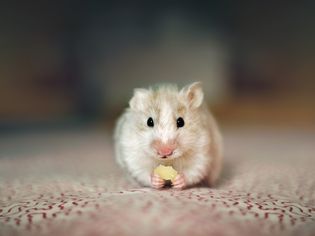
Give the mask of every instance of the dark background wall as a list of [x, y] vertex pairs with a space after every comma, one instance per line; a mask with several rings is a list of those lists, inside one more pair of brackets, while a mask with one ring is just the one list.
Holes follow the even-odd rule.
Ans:
[[279, 116], [279, 121], [288, 119], [309, 123], [315, 121], [312, 109], [315, 99], [315, 28], [314, 1], [263, 2], [259, 1], [178, 1], [145, 1], [141, 2], [93, 1], [84, 2], [72, 1], [1, 1], [0, 7], [0, 130], [23, 127], [113, 119], [114, 115], [126, 105], [134, 87], [143, 87], [159, 82], [173, 82], [181, 86], [192, 81], [199, 80], [203, 82], [207, 98], [222, 119], [233, 116], [237, 120], [252, 119], [256, 122], [265, 122], [259, 118]]

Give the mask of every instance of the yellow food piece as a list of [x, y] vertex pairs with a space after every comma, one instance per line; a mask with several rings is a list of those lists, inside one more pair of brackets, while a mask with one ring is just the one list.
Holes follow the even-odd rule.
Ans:
[[160, 165], [154, 169], [154, 173], [158, 175], [163, 179], [165, 180], [169, 180], [173, 181], [177, 175], [177, 171], [171, 166], [168, 166]]

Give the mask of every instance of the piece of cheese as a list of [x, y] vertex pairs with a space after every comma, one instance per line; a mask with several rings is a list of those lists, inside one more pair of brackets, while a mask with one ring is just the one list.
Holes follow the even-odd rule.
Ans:
[[158, 175], [163, 179], [165, 180], [169, 180], [173, 181], [177, 175], [177, 171], [171, 166], [168, 166], [160, 165], [154, 169], [154, 173]]

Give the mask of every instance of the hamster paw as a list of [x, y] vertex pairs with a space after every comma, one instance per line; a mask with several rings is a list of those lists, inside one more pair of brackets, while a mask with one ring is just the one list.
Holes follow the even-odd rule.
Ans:
[[160, 176], [156, 174], [152, 174], [151, 177], [151, 183], [152, 187], [156, 189], [160, 189], [164, 187], [164, 181]]
[[183, 174], [178, 174], [173, 182], [172, 181], [173, 188], [178, 189], [184, 189], [186, 186], [186, 182], [185, 178]]

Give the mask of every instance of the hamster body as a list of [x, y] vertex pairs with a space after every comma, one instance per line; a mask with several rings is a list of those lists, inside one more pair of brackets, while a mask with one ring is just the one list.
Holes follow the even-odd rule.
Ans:
[[222, 138], [215, 120], [204, 101], [204, 97], [201, 85], [198, 81], [179, 90], [173, 85], [162, 85], [156, 88], [144, 89], [135, 89], [134, 94], [129, 102], [129, 106], [118, 120], [115, 130], [115, 141], [116, 161], [134, 178], [144, 186], [151, 186], [155, 188], [162, 188], [165, 182], [153, 173], [154, 168], [160, 164], [165, 165], [171, 165], [179, 174], [172, 183], [173, 187], [181, 189], [198, 183], [205, 180], [211, 185], [215, 182], [221, 172], [222, 160]]

